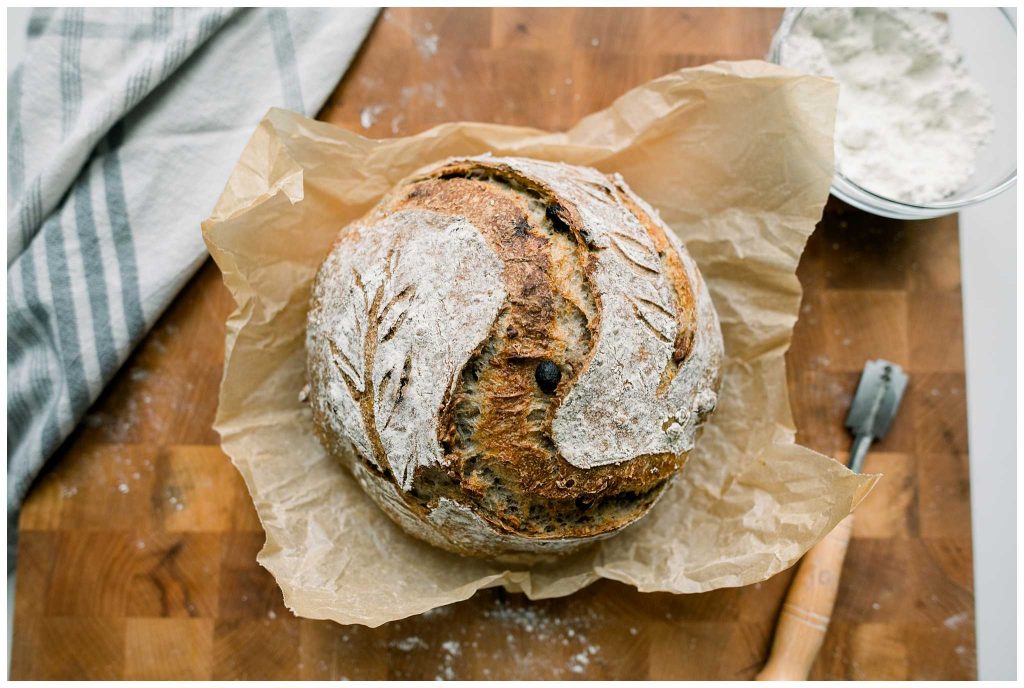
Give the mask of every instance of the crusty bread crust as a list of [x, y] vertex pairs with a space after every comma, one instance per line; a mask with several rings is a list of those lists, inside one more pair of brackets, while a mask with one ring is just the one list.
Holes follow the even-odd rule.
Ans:
[[[571, 551], [624, 528], [649, 510], [680, 469], [716, 399], [723, 347], [716, 313], [694, 262], [653, 210], [631, 192], [619, 175], [609, 178], [591, 169], [533, 160], [483, 157], [447, 161], [423, 170], [398, 185], [366, 218], [344, 229], [314, 282], [307, 334], [310, 400], [318, 433], [329, 452], [347, 465], [371, 497], [405, 530], [436, 545], [464, 554], [521, 561]], [[556, 364], [560, 375], [554, 390], [539, 387], [535, 372], [542, 361]]]

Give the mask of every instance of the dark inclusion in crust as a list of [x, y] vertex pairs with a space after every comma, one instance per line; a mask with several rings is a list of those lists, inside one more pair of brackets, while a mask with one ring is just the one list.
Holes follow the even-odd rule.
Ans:
[[550, 361], [542, 361], [536, 366], [535, 377], [536, 381], [540, 389], [547, 394], [552, 394], [559, 384], [561, 377], [561, 372], [558, 366], [554, 363]]

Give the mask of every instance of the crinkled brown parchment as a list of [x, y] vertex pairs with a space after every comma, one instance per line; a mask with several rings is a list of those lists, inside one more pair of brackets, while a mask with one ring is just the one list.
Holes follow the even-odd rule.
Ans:
[[[789, 566], [837, 524], [867, 494], [876, 477], [855, 475], [835, 461], [795, 444], [783, 359], [796, 321], [801, 291], [795, 272], [802, 249], [822, 211], [832, 174], [832, 134], [838, 87], [829, 80], [799, 75], [763, 62], [749, 61], [684, 69], [640, 86], [564, 133], [478, 123], [450, 123], [408, 138], [374, 140], [282, 110], [270, 110], [245, 148], [211, 217], [203, 225], [205, 240], [239, 306], [229, 319], [220, 403], [215, 424], [225, 450], [244, 477], [268, 537], [259, 559], [281, 585], [286, 605], [301, 616], [374, 626], [472, 596], [477, 589], [498, 585], [539, 598], [567, 595], [605, 576], [646, 590], [688, 593], [758, 582]], [[406, 536], [361, 491], [353, 479], [325, 454], [314, 435], [309, 410], [298, 398], [305, 381], [305, 319], [311, 279], [341, 227], [368, 211], [387, 190], [413, 170], [446, 157], [489, 153], [565, 161], [621, 173], [636, 192], [658, 209], [700, 265], [721, 318], [727, 356], [719, 405], [679, 479], [648, 517], [597, 547], [549, 565], [517, 569], [453, 555]]]

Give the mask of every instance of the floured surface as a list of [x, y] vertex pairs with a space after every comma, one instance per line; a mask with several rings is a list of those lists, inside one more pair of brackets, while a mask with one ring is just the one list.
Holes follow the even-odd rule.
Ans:
[[[537, 598], [569, 594], [604, 575], [649, 590], [695, 592], [762, 580], [791, 564], [850, 511], [873, 482], [872, 476], [854, 476], [831, 459], [794, 445], [783, 362], [799, 303], [799, 286], [794, 273], [803, 246], [821, 212], [831, 176], [831, 137], [836, 95], [834, 85], [758, 62], [742, 62], [682, 70], [629, 92], [606, 111], [586, 118], [566, 135], [480, 124], [449, 124], [408, 139], [378, 142], [276, 110], [258, 128], [205, 230], [208, 243], [241, 307], [230, 321], [225, 374], [216, 426], [253, 496], [269, 541], [260, 559], [283, 588], [287, 605], [303, 616], [375, 625], [467, 597], [482, 587], [502, 585]], [[398, 180], [433, 160], [487, 152], [561, 160], [621, 174], [635, 192], [657, 209], [698, 263], [721, 319], [726, 355], [720, 402], [681, 477], [647, 518], [591, 551], [571, 555], [556, 564], [513, 570], [447, 554], [404, 535], [364, 494], [343, 469], [327, 459], [297, 398], [303, 385], [305, 304], [313, 275], [340, 227], [362, 215]]]

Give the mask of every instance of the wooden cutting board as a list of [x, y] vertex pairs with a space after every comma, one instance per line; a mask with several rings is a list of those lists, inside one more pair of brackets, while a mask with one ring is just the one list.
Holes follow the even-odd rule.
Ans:
[[[374, 629], [297, 619], [285, 608], [274, 580], [254, 560], [264, 538], [242, 480], [220, 450], [212, 426], [223, 359], [224, 322], [233, 305], [213, 264], [207, 262], [135, 353], [35, 485], [22, 513], [11, 676], [17, 679], [216, 679], [447, 678], [736, 679], [752, 677], [763, 663], [790, 570], [758, 585], [697, 595], [645, 594], [606, 580], [567, 598], [533, 603], [498, 590], [484, 591], [466, 602]], [[788, 361], [792, 404], [802, 444], [841, 457], [849, 443], [841, 423], [865, 359], [883, 356], [906, 367], [911, 383], [894, 430], [869, 456], [866, 468], [886, 475], [859, 510], [832, 626], [811, 678], [888, 679], [974, 679], [976, 671], [965, 395], [957, 219], [910, 223], [879, 219], [832, 201], [808, 245], [798, 272], [806, 292]], [[764, 55], [781, 10], [402, 10], [384, 12], [359, 57], [323, 111], [322, 118], [375, 137], [413, 133], [443, 121], [467, 119], [562, 129], [639, 83], [682, 66]]]

